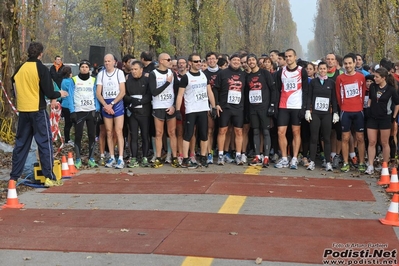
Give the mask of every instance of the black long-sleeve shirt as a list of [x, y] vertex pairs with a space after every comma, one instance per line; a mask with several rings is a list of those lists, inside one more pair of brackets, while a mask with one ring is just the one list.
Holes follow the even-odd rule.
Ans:
[[[270, 103], [276, 101], [271, 99], [272, 95], [272, 91], [275, 90], [275, 82], [272, 76], [269, 71], [260, 68], [257, 72], [248, 74], [247, 79], [245, 90], [245, 97], [249, 100], [247, 100], [249, 104], [250, 110], [268, 110]], [[250, 91], [256, 92], [257, 90], [261, 90], [261, 100], [255, 99], [260, 97], [255, 93], [251, 93], [254, 95], [251, 95]], [[253, 98], [252, 101], [254, 103], [251, 103], [251, 97]]]
[[338, 113], [338, 107], [335, 90], [335, 82], [331, 79], [325, 79], [323, 85], [318, 77], [311, 80], [309, 85], [309, 89], [307, 101], [307, 110], [312, 110], [313, 113], [318, 114], [324, 114], [330, 111], [330, 106], [332, 109], [332, 113]]
[[[151, 116], [151, 103], [152, 97], [149, 86], [149, 78], [143, 75], [139, 78], [134, 78], [132, 75], [128, 75], [126, 82], [126, 93], [123, 99], [126, 107], [130, 106], [129, 110], [131, 110], [134, 115], [143, 116]], [[142, 99], [139, 99], [138, 95], [141, 95]], [[140, 108], [133, 108], [138, 106], [143, 106]], [[137, 97], [131, 97], [135, 95]]]

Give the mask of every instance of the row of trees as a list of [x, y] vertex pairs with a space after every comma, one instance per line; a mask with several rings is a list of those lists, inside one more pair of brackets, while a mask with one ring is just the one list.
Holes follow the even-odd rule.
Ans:
[[343, 55], [349, 52], [356, 52], [365, 55], [367, 62], [378, 62], [381, 58], [386, 57], [392, 60], [397, 59], [399, 54], [399, 0], [371, 0], [367, 1], [359, 0], [318, 0], [318, 12], [315, 21], [314, 27], [315, 37], [308, 45], [309, 56], [313, 58], [319, 58], [331, 52]]
[[302, 51], [296, 32], [296, 25], [293, 21], [288, 0], [171, 0], [37, 0], [1, 0], [0, 5], [0, 67], [2, 79], [8, 92], [11, 87], [10, 78], [16, 66], [26, 59], [26, 48], [30, 41], [40, 41], [46, 46], [43, 62], [52, 62], [55, 55], [61, 55], [65, 62], [77, 62], [83, 58], [89, 58], [89, 45], [106, 46], [106, 51], [121, 56], [128, 53], [138, 56], [143, 50], [150, 50], [155, 55], [165, 51], [174, 56], [185, 56], [193, 52], [198, 52], [202, 55], [209, 51], [231, 53], [244, 48], [258, 54], [267, 53], [272, 49], [282, 50], [293, 47], [302, 55]]
[[[51, 62], [55, 53], [64, 56], [64, 61], [75, 62], [83, 57], [87, 57], [89, 45], [105, 46], [106, 50], [121, 55], [131, 53], [137, 56], [142, 50], [151, 50], [155, 55], [164, 50], [174, 56], [187, 55], [193, 51], [203, 54], [208, 51], [219, 51], [227, 53], [231, 53], [240, 49], [248, 49], [259, 54], [267, 52], [271, 49], [285, 49], [293, 46], [301, 52], [301, 48], [296, 34], [296, 25], [293, 21], [288, 0], [269, 0], [265, 1], [251, 0], [135, 0], [88, 0], [84, 1], [76, 0], [24, 0], [26, 8], [18, 9], [21, 23], [20, 32], [25, 44], [32, 39], [43, 41], [47, 49], [44, 60]], [[34, 8], [36, 4], [40, 5], [38, 9]]]

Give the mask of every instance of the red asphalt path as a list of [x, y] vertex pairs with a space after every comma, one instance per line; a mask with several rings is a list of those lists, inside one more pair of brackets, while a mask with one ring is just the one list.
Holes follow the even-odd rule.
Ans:
[[196, 213], [157, 211], [84, 210], [52, 210], [28, 209], [23, 211], [7, 209], [1, 212], [2, 221], [0, 229], [0, 249], [43, 250], [70, 252], [83, 252], [156, 254], [238, 259], [254, 259], [259, 256], [268, 261], [276, 261], [320, 264], [324, 248], [331, 248], [332, 243], [386, 243], [391, 248], [399, 246], [395, 233], [391, 226], [383, 226], [376, 220], [311, 218], [297, 217]]
[[124, 173], [116, 175], [86, 174], [77, 176], [60, 187], [54, 187], [45, 191], [45, 193], [99, 194], [209, 194], [266, 197], [313, 199], [357, 201], [376, 201], [367, 184], [362, 180], [353, 180], [322, 178], [290, 177], [235, 174], [212, 174], [182, 175], [136, 175], [132, 176]]

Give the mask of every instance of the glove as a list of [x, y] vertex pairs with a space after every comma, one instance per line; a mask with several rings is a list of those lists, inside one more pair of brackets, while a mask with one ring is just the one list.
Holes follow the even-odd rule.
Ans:
[[269, 117], [273, 117], [275, 114], [275, 108], [274, 104], [270, 104], [270, 106], [268, 110], [267, 114]]
[[77, 115], [74, 111], [74, 113], [71, 113], [70, 116], [70, 121], [75, 124], [76, 124], [77, 120]]
[[101, 112], [96, 112], [94, 118], [96, 119], [94, 119], [96, 123], [99, 123], [102, 119], [102, 117]]
[[141, 99], [133, 98], [131, 98], [131, 104], [134, 108], [136, 106], [141, 105]]
[[176, 112], [176, 119], [180, 121], [182, 120], [182, 116], [180, 110], [176, 110], [175, 114]]
[[212, 108], [211, 113], [211, 117], [214, 119], [218, 118], [217, 117], [217, 109], [216, 108]]
[[305, 120], [308, 122], [310, 122], [312, 119], [310, 110], [306, 110], [305, 115]]
[[332, 119], [333, 124], [334, 124], [338, 122], [339, 122], [339, 117], [338, 113], [334, 113], [333, 116], [333, 121]]

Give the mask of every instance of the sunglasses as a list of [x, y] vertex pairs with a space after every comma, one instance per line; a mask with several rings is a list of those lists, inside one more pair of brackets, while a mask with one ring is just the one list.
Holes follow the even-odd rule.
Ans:
[[169, 59], [162, 59], [167, 61], [170, 62], [171, 60], [171, 58], [167, 58]]
[[196, 63], [201, 63], [201, 60], [194, 60], [191, 62]]

